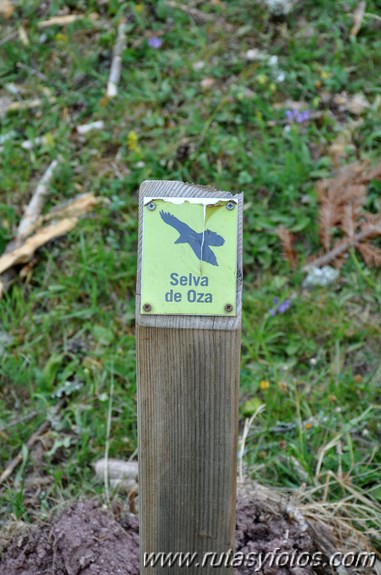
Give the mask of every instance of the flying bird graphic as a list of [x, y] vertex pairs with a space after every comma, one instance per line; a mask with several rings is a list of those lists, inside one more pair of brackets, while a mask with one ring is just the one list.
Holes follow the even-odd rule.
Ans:
[[217, 258], [210, 246], [216, 247], [224, 245], [225, 239], [217, 233], [210, 230], [205, 230], [204, 233], [199, 233], [195, 231], [189, 226], [170, 213], [162, 211], [160, 211], [161, 217], [165, 223], [171, 226], [178, 231], [180, 235], [178, 239], [174, 242], [175, 244], [188, 243], [199, 260], [204, 261], [213, 265], [218, 266]]

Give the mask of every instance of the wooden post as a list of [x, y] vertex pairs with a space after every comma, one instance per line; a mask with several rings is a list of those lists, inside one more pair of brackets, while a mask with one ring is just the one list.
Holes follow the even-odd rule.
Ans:
[[[218, 555], [234, 549], [235, 531], [236, 477], [240, 351], [242, 254], [242, 194], [236, 195], [178, 182], [148, 181], [141, 185], [139, 200], [139, 251], [137, 293], [137, 348], [140, 524], [141, 574], [174, 573], [181, 571], [181, 567], [143, 567], [144, 553], [161, 552], [197, 552], [200, 564], [205, 552], [214, 552]], [[209, 199], [211, 203], [217, 198], [224, 200], [225, 205], [217, 209], [226, 210], [226, 203], [231, 200], [229, 209], [236, 209], [236, 248], [234, 298], [218, 315], [161, 313], [140, 297], [146, 286], [142, 285], [142, 266], [147, 255], [144, 235], [149, 233], [143, 222], [146, 209], [156, 209], [152, 202], [161, 197], [168, 207], [174, 197], [179, 201], [191, 198]], [[186, 569], [187, 573], [230, 573], [226, 566], [214, 567], [206, 566]], [[182, 246], [171, 243], [171, 249], [183, 250], [176, 252], [195, 257], [189, 245]], [[168, 233], [164, 214], [170, 210], [166, 208], [156, 213], [164, 233]], [[209, 269], [214, 273], [218, 265], [196, 261], [203, 267], [201, 273], [207, 275]], [[219, 258], [223, 248], [214, 247], [213, 251]], [[168, 229], [175, 241], [177, 235], [173, 227]], [[157, 244], [162, 243], [162, 237], [157, 236]], [[149, 281], [143, 275], [143, 282]]]

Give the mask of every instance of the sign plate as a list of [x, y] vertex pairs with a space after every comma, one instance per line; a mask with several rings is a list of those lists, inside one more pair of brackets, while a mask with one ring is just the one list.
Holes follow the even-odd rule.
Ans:
[[197, 315], [236, 316], [237, 246], [238, 201], [234, 199], [166, 197], [164, 198], [144, 198], [141, 293], [141, 314], [176, 315], [180, 314]]

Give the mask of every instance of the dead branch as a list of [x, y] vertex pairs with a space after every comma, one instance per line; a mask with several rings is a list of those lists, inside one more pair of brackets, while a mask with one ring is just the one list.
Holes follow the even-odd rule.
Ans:
[[61, 203], [54, 207], [44, 216], [39, 220], [38, 225], [48, 221], [70, 217], [75, 217], [77, 218], [94, 208], [99, 203], [104, 201], [105, 199], [98, 198], [92, 193], [84, 193], [86, 194], [81, 194], [70, 200]]
[[118, 92], [118, 87], [121, 75], [122, 53], [125, 47], [126, 43], [126, 23], [123, 19], [118, 26], [117, 37], [113, 52], [113, 56], [107, 87], [107, 97], [112, 98], [116, 96]]
[[[13, 473], [18, 466], [23, 460], [24, 455], [22, 450], [7, 464], [7, 465], [4, 471], [0, 476], [0, 485], [2, 485], [6, 480], [10, 478]], [[37, 430], [33, 433], [25, 444], [26, 447], [29, 451], [34, 445], [41, 437], [50, 427], [52, 422], [48, 419], [41, 424]], [[58, 403], [53, 410], [53, 415], [57, 415], [66, 403], [66, 399], [64, 396]]]
[[338, 245], [325, 254], [313, 260], [303, 267], [303, 271], [308, 271], [313, 268], [319, 268], [325, 265], [327, 265], [344, 255], [351, 247], [358, 247], [363, 242], [377, 235], [381, 235], [381, 225], [375, 226], [370, 225], [353, 236], [353, 240], [349, 238], [341, 241]]
[[[17, 275], [13, 267], [20, 263], [28, 263], [33, 258], [34, 252], [48, 241], [66, 233], [72, 229], [78, 221], [79, 217], [86, 213], [95, 207], [102, 200], [91, 193], [79, 195], [71, 200], [63, 202], [50, 210], [46, 215], [38, 217], [33, 224], [33, 228], [29, 228], [30, 232], [38, 229], [34, 235], [29, 237], [23, 245], [20, 241], [14, 240], [8, 245], [3, 256], [0, 257], [0, 299], [10, 287], [14, 281]], [[1, 266], [4, 261], [11, 265], [2, 273]], [[45, 223], [53, 220], [59, 220], [49, 226], [41, 227]], [[5, 261], [6, 256], [9, 258]]]
[[0, 274], [4, 273], [7, 270], [16, 265], [28, 262], [33, 256], [35, 251], [50, 241], [67, 233], [73, 229], [76, 226], [78, 219], [73, 217], [74, 218], [66, 218], [56, 223], [51, 224], [39, 229], [36, 233], [32, 235], [19, 247], [7, 253], [3, 254], [0, 258]]
[[23, 242], [23, 241], [34, 229], [39, 218], [43, 207], [44, 199], [49, 190], [49, 185], [59, 162], [58, 160], [53, 160], [42, 177], [28, 205], [18, 227], [15, 242], [16, 246]]
[[[39, 183], [29, 203], [17, 229], [15, 238], [6, 246], [4, 254], [12, 251], [21, 244], [24, 238], [26, 237], [28, 229], [30, 234], [32, 232], [41, 213], [43, 205], [43, 201], [48, 189], [48, 185], [53, 175], [53, 173], [57, 165], [57, 160], [54, 160], [49, 166]], [[16, 277], [16, 273], [14, 269], [9, 269], [4, 273], [0, 275], [0, 298], [9, 289]]]

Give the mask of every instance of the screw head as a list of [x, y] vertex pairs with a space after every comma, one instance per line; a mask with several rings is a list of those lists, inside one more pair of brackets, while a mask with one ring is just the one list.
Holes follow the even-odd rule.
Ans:
[[235, 202], [229, 201], [228, 203], [227, 201], [226, 208], [229, 210], [233, 210], [235, 207]]
[[228, 312], [229, 313], [233, 311], [233, 305], [231, 304], [226, 304], [224, 307], [225, 312]]
[[150, 312], [152, 310], [152, 306], [149, 304], [147, 303], [143, 305], [143, 310], [146, 312]]
[[147, 206], [148, 210], [152, 211], [156, 209], [156, 205], [155, 202], [152, 201], [147, 204]]

